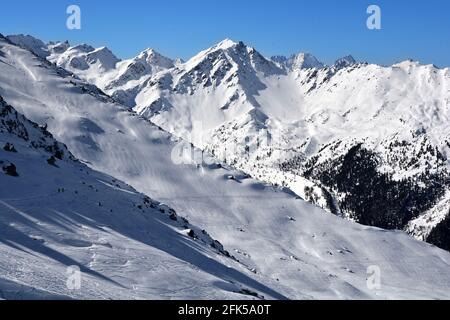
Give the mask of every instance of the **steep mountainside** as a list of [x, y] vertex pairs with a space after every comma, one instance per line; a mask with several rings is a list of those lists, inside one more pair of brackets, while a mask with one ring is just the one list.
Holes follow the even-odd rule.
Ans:
[[115, 56], [107, 47], [95, 48], [86, 44], [72, 46], [67, 42], [51, 42], [46, 44], [40, 40], [28, 35], [14, 35], [6, 37], [8, 40], [17, 45], [32, 52], [42, 58], [45, 58], [51, 62], [71, 72], [81, 79], [90, 82], [108, 94], [117, 101], [130, 107], [134, 107], [134, 100], [142, 84], [146, 82], [152, 75], [164, 70], [172, 68], [177, 64], [181, 63], [179, 59], [175, 61], [161, 55], [153, 49], [146, 49], [134, 58], [122, 61]]
[[[49, 131], [60, 141], [64, 142], [76, 157], [94, 169], [118, 178], [143, 193], [165, 203], [188, 219], [194, 225], [206, 229], [213, 238], [219, 240], [235, 259], [220, 254], [206, 242], [206, 246], [214, 259], [203, 260], [197, 266], [189, 257], [198, 257], [195, 251], [187, 249], [181, 258], [175, 249], [202, 243], [188, 239], [188, 243], [176, 237], [164, 247], [178, 260], [187, 260], [187, 266], [178, 268], [180, 277], [192, 266], [199, 268], [197, 284], [204, 281], [206, 293], [215, 292], [219, 298], [228, 293], [235, 298], [238, 290], [267, 298], [392, 298], [408, 297], [439, 298], [447, 297], [450, 277], [447, 271], [450, 263], [449, 253], [414, 239], [403, 233], [362, 226], [325, 213], [319, 208], [305, 202], [286, 190], [263, 184], [240, 172], [224, 168], [208, 155], [167, 133], [123, 106], [117, 104], [99, 91], [28, 51], [16, 46], [0, 37], [0, 94], [19, 111], [42, 126], [46, 124]], [[237, 61], [248, 67], [245, 72], [237, 72], [234, 81], [252, 80], [242, 86], [248, 90], [259, 84], [259, 80], [247, 72], [254, 68], [268, 77], [287, 76], [284, 71], [255, 52], [239, 44], [224, 43], [210, 53], [227, 57], [229, 64], [234, 68]], [[198, 288], [178, 277], [157, 287], [165, 288], [163, 297], [187, 297]], [[152, 258], [145, 259], [148, 248], [137, 255], [148, 262], [136, 265], [125, 260], [114, 270], [115, 282], [123, 270], [159, 270], [157, 266], [170, 266], [172, 262], [152, 263]], [[380, 290], [371, 290], [367, 283], [367, 270], [372, 265], [381, 269], [382, 284]], [[203, 64], [207, 70], [211, 66], [225, 69], [209, 74], [222, 82], [227, 80], [226, 63]], [[263, 123], [253, 100], [246, 115]], [[76, 210], [83, 217], [97, 220], [97, 214], [92, 213], [92, 204], [82, 211]], [[113, 215], [124, 217], [105, 199], [100, 199], [101, 208], [113, 209]], [[20, 177], [28, 175], [18, 161], [11, 158]], [[128, 241], [134, 234], [121, 239], [122, 245], [111, 243], [113, 247], [129, 248]], [[232, 268], [215, 270], [216, 258]], [[34, 274], [24, 270], [24, 276], [32, 274], [24, 284], [33, 287]], [[0, 269], [9, 274], [20, 267], [6, 265]], [[195, 74], [196, 64], [191, 61], [192, 67], [185, 81]], [[156, 237], [152, 232], [158, 228], [137, 223]], [[61, 177], [50, 189], [59, 188], [63, 181]], [[68, 212], [71, 206], [65, 206], [55, 211]], [[160, 282], [172, 278], [168, 275], [161, 275]], [[244, 51], [249, 55], [241, 59], [237, 57]], [[102, 183], [90, 183], [99, 190]], [[220, 272], [222, 280], [212, 280]], [[135, 284], [136, 290], [144, 290], [139, 284]], [[129, 219], [117, 220], [128, 225]], [[55, 169], [44, 162], [49, 171]], [[92, 201], [98, 204], [91, 190]], [[31, 210], [18, 207], [23, 213]], [[108, 183], [111, 178], [99, 178]], [[204, 156], [204, 163], [196, 161]], [[147, 240], [143, 235], [138, 242]], [[59, 247], [53, 250], [59, 252], [63, 250]], [[131, 190], [119, 184], [121, 189]], [[8, 279], [2, 288], [10, 284]], [[114, 193], [111, 198], [120, 197]], [[80, 181], [78, 176], [72, 181]]]
[[[450, 71], [408, 60], [389, 67], [356, 62], [351, 55], [337, 60], [332, 66], [326, 67], [310, 54], [298, 54], [288, 58], [277, 56], [271, 61], [266, 59], [254, 49], [242, 43], [225, 40], [217, 45], [200, 53], [185, 63], [154, 72], [144, 72], [147, 76], [132, 80], [122, 77], [117, 80], [121, 87], [107, 86], [108, 92], [116, 99], [170, 132], [191, 142], [222, 160], [264, 181], [289, 187], [302, 197], [332, 212], [365, 224], [394, 229], [403, 229], [420, 239], [432, 242], [429, 233], [444, 220], [449, 210], [446, 194], [449, 190], [448, 155], [450, 151], [450, 132], [447, 125], [450, 117]], [[351, 173], [346, 171], [346, 166], [360, 168]], [[361, 181], [375, 188], [361, 188]], [[354, 152], [358, 147], [364, 155]]]
[[[227, 41], [201, 53], [183, 65], [156, 75], [137, 96], [135, 110], [165, 129], [192, 142], [197, 146], [213, 153], [219, 158], [261, 180], [289, 187], [299, 195], [335, 213], [366, 224], [393, 229], [404, 229], [421, 239], [429, 239], [422, 226], [415, 226], [415, 221], [442, 202], [449, 187], [449, 162], [447, 157], [450, 151], [450, 70], [408, 61], [387, 67], [355, 62], [351, 56], [340, 59], [331, 67], [315, 68], [306, 67], [289, 69], [277, 63], [278, 69], [254, 50], [241, 43]], [[443, 212], [428, 219], [427, 234], [445, 218], [450, 208], [445, 207]], [[253, 57], [259, 57], [257, 63], [253, 62]]]
[[[272, 297], [262, 284], [252, 278], [253, 273], [249, 272], [226, 252], [221, 244], [177, 214], [174, 210], [139, 193], [127, 185], [109, 176], [94, 171], [81, 163], [43, 127], [29, 121], [0, 98], [0, 225], [0, 299], [82, 298], [86, 299], [199, 298], [252, 298], [247, 292], [265, 292], [266, 297], [278, 298], [274, 293]], [[67, 285], [67, 268], [77, 266], [82, 273], [80, 290], [71, 290]]]

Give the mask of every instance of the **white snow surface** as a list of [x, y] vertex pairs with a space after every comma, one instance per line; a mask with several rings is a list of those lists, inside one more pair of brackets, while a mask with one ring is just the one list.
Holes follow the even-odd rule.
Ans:
[[[20, 297], [23, 292], [30, 292], [24, 297], [63, 298], [240, 298], [235, 289], [245, 287], [268, 299], [373, 298], [382, 299], [405, 298], [450, 298], [450, 253], [416, 240], [400, 231], [387, 231], [359, 225], [331, 215], [283, 190], [263, 184], [240, 173], [215, 165], [175, 164], [172, 155], [181, 141], [143, 118], [98, 93], [87, 90], [88, 86], [73, 78], [60, 76], [55, 68], [27, 51], [0, 39], [0, 95], [28, 118], [42, 125], [46, 123], [56, 139], [66, 144], [73, 154], [92, 168], [102, 173], [88, 174], [87, 181], [99, 190], [98, 196], [79, 187], [81, 173], [71, 164], [61, 164], [62, 174], [55, 174], [54, 168], [36, 160], [43, 156], [25, 152], [25, 147], [18, 143], [19, 153], [9, 157], [23, 168], [20, 177], [1, 176], [0, 207], [2, 228], [0, 250], [0, 288], [7, 292], [4, 297]], [[166, 204], [199, 228], [203, 228], [241, 262], [222, 257], [170, 228], [158, 216], [147, 219], [128, 206], [131, 199], [141, 199], [131, 188], [123, 187], [128, 193], [110, 187], [111, 176], [129, 184], [138, 191]], [[268, 79], [292, 77], [250, 49], [239, 44], [224, 43], [214, 50], [215, 54], [227, 57], [227, 64], [221, 59], [203, 65], [218, 79], [244, 87], [247, 95], [260, 87], [262, 80], [251, 78], [250, 85], [239, 83], [240, 79], [221, 74], [226, 70], [236, 70], [236, 53], [245, 50], [249, 56], [238, 62], [256, 69]], [[184, 104], [171, 100], [172, 110], [189, 105], [192, 113], [205, 114], [216, 125], [230, 113], [243, 111], [253, 119], [261, 121], [265, 118], [241, 96], [221, 114], [216, 105], [188, 104], [188, 93], [173, 97]], [[89, 280], [86, 289], [68, 293], [64, 286], [65, 267], [74, 262], [83, 266]], [[367, 268], [374, 265], [381, 269], [381, 290], [371, 290], [367, 285]], [[195, 72], [196, 60], [191, 60], [182, 66], [173, 83], [181, 79], [183, 73]], [[99, 198], [114, 211], [112, 215], [94, 205]], [[67, 193], [56, 195], [50, 194], [62, 184], [67, 185]], [[77, 186], [85, 202], [68, 195]], [[316, 124], [311, 124], [320, 137], [327, 138], [326, 131]], [[368, 65], [380, 72], [405, 73], [401, 70], [386, 70]], [[184, 127], [192, 118], [180, 118], [178, 123]], [[439, 70], [436, 76], [444, 80], [448, 71]], [[157, 74], [158, 81], [166, 78], [167, 70]], [[154, 87], [141, 94], [151, 96]], [[427, 67], [419, 67], [417, 73], [425, 72]], [[234, 94], [222, 86], [224, 94]], [[312, 107], [304, 116], [314, 114]]]
[[[0, 160], [15, 164], [19, 177], [13, 177], [0, 173], [0, 298], [5, 299], [245, 299], [254, 298], [239, 292], [245, 289], [255, 292], [263, 292], [267, 298], [281, 298], [279, 294], [259, 282], [245, 266], [220, 253], [221, 245], [213, 240], [209, 235], [180, 217], [170, 208], [139, 193], [127, 185], [111, 177], [93, 170], [76, 160], [62, 147], [66, 156], [51, 166], [45, 161], [52, 155], [43, 148], [29, 147], [33, 143], [39, 143], [45, 140], [45, 147], [56, 142], [43, 134], [41, 130], [13, 110], [10, 115], [3, 117], [4, 105], [0, 100], [1, 122], [18, 120], [20, 132], [26, 132], [26, 139], [0, 125], [0, 144], [13, 143], [16, 153], [0, 150]], [[67, 286], [68, 279], [67, 269], [70, 265], [78, 267], [82, 273], [79, 290]], [[198, 237], [194, 240], [187, 235], [192, 229]]]
[[[266, 59], [254, 49], [243, 44], [227, 40], [202, 52], [185, 63], [155, 75], [137, 91], [134, 110], [171, 133], [215, 154], [220, 159], [263, 181], [287, 186], [302, 197], [304, 184], [301, 174], [295, 176], [280, 170], [279, 165], [290, 158], [301, 156], [306, 161], [317, 156], [321, 160], [342, 156], [352, 147], [359, 143], [381, 155], [383, 162], [379, 170], [391, 173], [396, 180], [419, 176], [431, 168], [430, 173], [450, 168], [450, 126], [450, 68], [443, 69], [409, 60], [388, 67], [364, 63], [357, 63], [351, 55], [340, 59], [331, 67], [318, 66], [314, 67], [285, 68], [287, 61], [279, 57], [274, 62]], [[425, 145], [437, 150], [445, 159], [434, 159], [420, 150]], [[408, 148], [399, 148], [398, 153], [392, 156], [389, 150], [392, 142], [409, 144]], [[416, 167], [404, 167], [400, 166], [400, 159], [407, 163], [415, 157], [420, 158]], [[326, 148], [342, 143], [338, 154], [334, 148]], [[302, 62], [307, 55], [300, 55]]]

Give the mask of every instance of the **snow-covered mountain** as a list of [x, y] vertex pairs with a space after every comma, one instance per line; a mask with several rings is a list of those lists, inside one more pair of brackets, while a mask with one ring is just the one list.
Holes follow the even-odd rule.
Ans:
[[50, 45], [45, 44], [42, 40], [32, 37], [34, 36], [19, 34], [21, 35], [11, 35], [6, 37], [6, 39], [15, 44], [32, 52], [38, 56], [42, 58], [46, 58], [50, 55], [48, 46], [54, 47], [53, 43], [48, 44]]
[[174, 61], [149, 48], [140, 53], [134, 58], [122, 61], [118, 58], [106, 47], [95, 48], [86, 44], [71, 46], [68, 41], [62, 42], [50, 42], [46, 44], [40, 40], [28, 35], [13, 35], [6, 37], [9, 41], [38, 55], [74, 74], [79, 78], [95, 85], [102, 90], [121, 103], [130, 107], [134, 107], [134, 101], [136, 94], [140, 89], [140, 86], [153, 75], [161, 71], [169, 69], [182, 62], [178, 59]]
[[[26, 119], [0, 97], [0, 184], [0, 299], [58, 299], [69, 298], [112, 299], [211, 298], [253, 298], [244, 294], [265, 287], [251, 278], [252, 273], [247, 271], [215, 240], [205, 231], [189, 224], [185, 218], [178, 216], [174, 210], [139, 193], [127, 185], [109, 176], [94, 171], [80, 162], [44, 128]], [[67, 285], [67, 268], [73, 266], [80, 268], [82, 275], [81, 290], [72, 290]], [[226, 290], [213, 284], [218, 282], [227, 285]]]
[[62, 53], [58, 53], [61, 48], [64, 48], [61, 43], [56, 46], [52, 47], [51, 55], [47, 58], [51, 61], [55, 62], [62, 67], [70, 71], [75, 70], [81, 74], [83, 74], [86, 79], [91, 80], [95, 79], [95, 76], [102, 75], [116, 68], [116, 64], [120, 61], [108, 48], [104, 47], [96, 49], [88, 45], [79, 45], [74, 47], [70, 47]]
[[332, 66], [336, 69], [341, 69], [345, 68], [350, 67], [355, 64], [356, 64], [356, 60], [350, 55], [349, 55], [334, 61], [336, 62]]
[[[46, 162], [51, 154], [29, 157], [30, 169], [9, 151], [1, 152], [2, 158], [15, 164], [19, 177], [0, 175], [0, 179], [15, 187], [8, 191], [2, 187], [0, 197], [8, 206], [0, 206], [2, 221], [7, 228], [14, 228], [15, 219], [45, 220], [34, 225], [21, 220], [17, 230], [26, 230], [27, 237], [34, 237], [33, 246], [19, 234], [17, 239], [2, 232], [0, 253], [6, 257], [0, 261], [21, 261], [20, 265], [5, 263], [0, 269], [0, 288], [39, 288], [32, 297], [107, 297], [204, 298], [207, 293], [213, 297], [238, 298], [243, 293], [255, 298], [435, 298], [448, 297], [450, 253], [416, 240], [403, 233], [362, 226], [328, 214], [284, 189], [261, 183], [240, 172], [216, 163], [213, 158], [161, 129], [67, 72], [0, 37], [0, 95], [28, 118], [44, 126], [60, 141], [64, 142], [76, 158], [90, 166], [66, 164], [56, 160], [59, 169]], [[227, 42], [201, 55], [196, 59], [176, 67], [186, 79], [178, 82], [180, 91], [186, 82], [197, 74], [200, 81], [199, 64], [217, 84], [229, 82], [250, 94], [262, 83], [260, 77], [287, 77], [285, 72], [253, 50], [242, 45]], [[60, 281], [68, 263], [77, 265], [81, 261], [90, 285], [102, 280], [101, 288], [67, 294]], [[217, 239], [235, 259], [228, 257], [208, 244], [188, 237], [201, 233], [200, 228], [206, 229], [213, 239]], [[380, 267], [382, 283], [380, 290], [371, 290], [367, 283], [367, 269], [372, 266]], [[145, 197], [135, 190], [165, 203], [169, 216], [145, 207]], [[258, 101], [254, 95], [250, 102], [243, 100], [248, 108], [244, 114], [268, 127], [254, 103]], [[35, 198], [37, 190], [50, 191], [59, 188], [65, 191], [49, 198], [48, 206]], [[26, 144], [1, 133], [2, 138], [16, 147], [18, 155], [27, 154]], [[170, 206], [193, 225], [178, 225], [170, 217]], [[37, 173], [42, 172], [42, 179], [25, 195], [23, 190], [29, 190], [30, 182], [22, 179]], [[206, 157], [204, 164], [193, 160], [190, 154], [180, 153], [187, 148], [196, 157]], [[49, 229], [56, 225], [55, 238], [49, 240]], [[200, 92], [207, 83], [191, 82]], [[106, 229], [107, 234], [99, 233], [95, 222]], [[212, 55], [220, 58], [208, 62], [202, 59]], [[151, 78], [155, 79], [172, 71], [162, 71]], [[112, 179], [130, 184], [134, 190], [120, 182], [116, 187]], [[32, 266], [43, 266], [45, 262], [55, 271]], [[67, 168], [67, 175], [51, 171]], [[75, 190], [87, 201], [77, 201]], [[20, 215], [10, 217], [13, 206]], [[30, 255], [24, 245], [38, 252]], [[240, 71], [235, 70], [238, 64], [248, 67]], [[42, 209], [50, 208], [48, 215], [42, 214]], [[97, 255], [87, 254], [90, 246]], [[54, 284], [51, 289], [46, 284], [52, 279]], [[146, 213], [150, 215], [148, 223], [144, 221]], [[257, 69], [257, 76], [247, 73]], [[197, 270], [194, 278], [190, 277], [193, 269]], [[105, 235], [106, 241], [95, 237]], [[235, 113], [240, 111], [234, 104]]]
[[275, 56], [271, 58], [272, 61], [277, 62], [281, 66], [285, 68], [290, 71], [296, 70], [316, 68], [317, 69], [324, 67], [324, 64], [320, 62], [317, 58], [312, 55], [308, 53], [301, 53], [290, 56], [292, 57], [287, 58], [283, 56]]
[[[139, 80], [119, 81], [122, 86], [118, 91], [112, 86], [104, 89], [115, 98], [168, 131], [189, 141], [201, 148], [214, 153], [221, 159], [261, 180], [290, 187], [299, 195], [335, 213], [360, 222], [385, 228], [404, 229], [423, 241], [431, 237], [432, 230], [445, 220], [450, 209], [439, 205], [439, 213], [429, 218], [428, 211], [435, 212], [435, 207], [445, 201], [449, 183], [447, 155], [449, 151], [450, 133], [447, 128], [449, 97], [449, 70], [407, 61], [388, 67], [356, 62], [352, 55], [337, 60], [332, 66], [326, 67], [310, 54], [300, 54], [287, 58], [279, 56], [268, 60], [252, 48], [228, 39], [200, 53], [188, 61], [156, 73], [150, 72]], [[367, 161], [361, 171], [367, 171], [369, 163], [374, 169], [368, 183], [389, 179], [388, 192], [380, 191], [383, 196], [377, 195], [379, 206], [368, 200], [376, 195], [354, 189], [352, 194], [335, 185], [339, 172], [334, 168], [340, 168], [344, 158], [356, 145], [370, 152], [374, 159]], [[379, 214], [387, 202], [393, 208], [391, 213]], [[441, 231], [437, 242], [442, 248], [450, 249], [450, 244], [443, 244]], [[363, 207], [348, 203], [363, 201]], [[358, 185], [359, 176], [355, 174], [353, 183]], [[319, 166], [321, 159], [328, 164]], [[320, 171], [309, 169], [320, 166]], [[338, 145], [340, 153], [335, 152]]]
[[165, 57], [151, 48], [146, 49], [134, 58], [121, 61], [108, 49], [104, 47], [96, 49], [86, 45], [71, 47], [65, 47], [63, 42], [56, 45], [48, 44], [48, 50], [52, 53], [48, 56], [48, 60], [63, 68], [72, 72], [82, 79], [94, 84], [120, 102], [133, 108], [135, 95], [133, 93], [138, 91], [141, 84], [158, 72], [172, 68], [179, 62]]
[[[219, 158], [261, 180], [275, 184], [287, 186], [303, 197], [335, 213], [366, 224], [395, 229], [404, 229], [419, 238], [427, 240], [435, 226], [444, 221], [450, 208], [446, 207], [427, 221], [429, 226], [423, 226], [423, 216], [445, 199], [449, 184], [447, 155], [450, 151], [450, 133], [448, 125], [450, 114], [450, 71], [412, 61], [406, 61], [387, 67], [357, 62], [350, 56], [339, 59], [331, 67], [325, 67], [310, 55], [300, 54], [289, 59], [280, 57], [269, 60], [252, 48], [228, 39], [194, 56], [187, 62], [157, 73], [129, 89], [120, 92], [128, 106], [135, 105], [135, 111], [168, 131], [193, 143], [198, 147], [213, 153]], [[361, 169], [349, 181], [349, 173], [342, 169], [345, 160]], [[358, 187], [362, 180], [379, 186], [375, 195], [371, 189]], [[337, 186], [340, 176], [345, 186]], [[449, 249], [450, 243], [443, 245], [441, 240], [440, 246]], [[380, 182], [389, 181], [382, 189]], [[364, 155], [354, 152], [358, 148]], [[361, 177], [369, 172], [371, 177]], [[385, 210], [388, 203], [391, 209]]]

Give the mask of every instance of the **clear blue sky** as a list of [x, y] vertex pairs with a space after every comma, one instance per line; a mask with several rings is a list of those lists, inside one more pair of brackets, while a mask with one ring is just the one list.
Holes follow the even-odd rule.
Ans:
[[[45, 40], [69, 40], [73, 43], [87, 43], [97, 46], [106, 45], [122, 58], [132, 57], [145, 48], [151, 47], [172, 58], [181, 57], [185, 59], [225, 38], [242, 41], [254, 47], [266, 56], [277, 54], [289, 54], [302, 51], [310, 52], [328, 64], [340, 56], [351, 54], [360, 60], [384, 64], [388, 64], [408, 58], [417, 59], [424, 63], [433, 63], [439, 66], [450, 66], [450, 0], [371, 0], [239, 0], [216, 1], [212, 0], [125, 0], [84, 0], [32, 1], [14, 0], [1, 2], [0, 34], [24, 33], [33, 35]], [[78, 4], [82, 11], [82, 30], [72, 31], [66, 29], [66, 9], [69, 4]], [[378, 4], [382, 10], [382, 30], [373, 31], [366, 29], [366, 10], [369, 4]]]

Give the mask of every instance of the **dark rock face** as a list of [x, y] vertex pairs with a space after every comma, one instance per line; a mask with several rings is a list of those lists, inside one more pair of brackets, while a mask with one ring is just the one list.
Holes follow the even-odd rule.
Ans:
[[20, 175], [17, 172], [16, 166], [13, 163], [9, 163], [2, 166], [2, 169], [4, 173], [10, 176], [17, 177]]
[[2, 97], [0, 97], [0, 132], [7, 132], [16, 135], [27, 142], [29, 138], [28, 132], [24, 124], [20, 121], [20, 117], [16, 111], [10, 106], [6, 104]]
[[14, 145], [7, 142], [4, 146], [3, 149], [4, 150], [7, 152], [10, 152], [17, 153], [17, 151], [14, 146]]
[[[22, 115], [17, 112], [14, 108], [6, 103], [0, 95], [0, 133], [7, 133], [12, 134], [30, 143], [30, 146], [36, 149], [43, 149], [51, 154], [58, 159], [62, 160], [65, 155], [72, 159], [74, 158], [68, 151], [65, 145], [57, 142], [47, 130], [46, 126], [42, 127], [35, 123], [28, 120]], [[2, 148], [6, 151], [13, 152], [18, 151], [9, 143]], [[34, 139], [30, 138], [30, 132], [40, 133], [39, 139]]]

